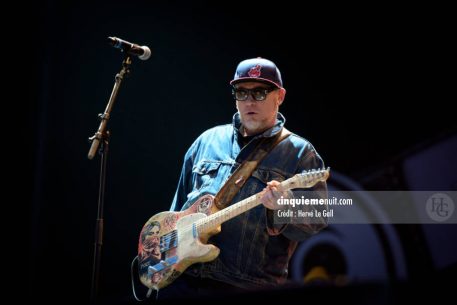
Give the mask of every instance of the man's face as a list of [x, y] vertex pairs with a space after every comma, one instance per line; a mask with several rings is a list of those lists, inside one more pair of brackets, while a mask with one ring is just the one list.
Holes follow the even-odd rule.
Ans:
[[[236, 107], [240, 114], [241, 122], [247, 135], [253, 135], [266, 130], [274, 126], [276, 119], [279, 106], [284, 101], [285, 91], [284, 87], [276, 90], [274, 90], [268, 93], [265, 100], [261, 101], [256, 101], [251, 94], [248, 95], [248, 99], [244, 101], [236, 100]], [[267, 89], [272, 87], [269, 85], [257, 82], [245, 82], [234, 85], [236, 89], [247, 89], [262, 88]]]

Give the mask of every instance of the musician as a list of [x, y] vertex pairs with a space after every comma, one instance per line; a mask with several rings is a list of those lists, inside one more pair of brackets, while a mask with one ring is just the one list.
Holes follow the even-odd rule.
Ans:
[[[301, 192], [300, 197], [305, 190], [291, 190], [279, 193], [277, 187], [280, 182], [304, 171], [323, 168], [324, 162], [311, 143], [305, 139], [293, 133], [273, 148], [254, 171], [231, 202], [235, 203], [254, 194], [262, 192], [262, 204], [222, 224], [220, 233], [211, 237], [208, 242], [220, 248], [220, 254], [213, 262], [192, 264], [175, 282], [159, 291], [158, 298], [183, 297], [207, 294], [213, 292], [221, 292], [268, 288], [285, 282], [288, 275], [288, 263], [299, 241], [305, 240], [325, 227], [326, 223], [325, 219], [311, 222], [287, 223], [277, 223], [273, 214], [278, 209], [277, 198], [292, 198]], [[171, 211], [179, 211], [187, 208], [204, 194], [216, 194], [227, 179], [264, 137], [273, 137], [279, 133], [285, 124], [285, 117], [278, 111], [285, 98], [286, 93], [279, 69], [272, 61], [262, 58], [254, 58], [241, 61], [237, 67], [234, 78], [230, 83], [237, 110], [231, 124], [214, 127], [201, 134], [190, 147], [186, 153], [177, 189], [171, 207]], [[312, 189], [323, 198], [327, 196], [326, 182], [319, 182]]]

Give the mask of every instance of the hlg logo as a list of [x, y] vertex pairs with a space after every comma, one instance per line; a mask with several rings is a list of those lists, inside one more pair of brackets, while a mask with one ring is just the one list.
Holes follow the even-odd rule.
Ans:
[[426, 210], [429, 217], [438, 222], [443, 222], [450, 218], [453, 214], [455, 205], [451, 197], [446, 194], [442, 193], [435, 193], [429, 197], [426, 203]]

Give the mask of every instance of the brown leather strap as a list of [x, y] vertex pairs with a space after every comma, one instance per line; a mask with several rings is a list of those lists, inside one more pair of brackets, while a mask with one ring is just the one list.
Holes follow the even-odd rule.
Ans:
[[264, 138], [259, 142], [257, 146], [249, 156], [234, 172], [215, 196], [215, 203], [218, 209], [223, 209], [229, 205], [234, 197], [242, 187], [258, 165], [268, 154], [274, 147], [291, 134], [292, 133], [283, 127], [281, 131], [276, 136], [269, 138]]

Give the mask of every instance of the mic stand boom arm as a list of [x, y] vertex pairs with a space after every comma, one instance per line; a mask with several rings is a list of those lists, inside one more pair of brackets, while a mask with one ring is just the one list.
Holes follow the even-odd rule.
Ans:
[[88, 155], [88, 159], [92, 160], [100, 143], [105, 135], [106, 126], [110, 117], [110, 114], [115, 100], [116, 100], [119, 89], [125, 75], [129, 74], [130, 72], [131, 59], [128, 54], [123, 61], [123, 66], [120, 72], [116, 75], [115, 79], [115, 83], [109, 100], [104, 113], [99, 115], [101, 122], [97, 132], [88, 140], [92, 142]]
[[101, 120], [100, 126], [94, 136], [90, 137], [88, 141], [92, 142], [88, 155], [88, 159], [92, 160], [99, 146], [100, 146], [99, 153], [101, 156], [101, 161], [99, 187], [98, 202], [98, 207], [95, 232], [94, 251], [92, 272], [91, 299], [92, 303], [95, 303], [98, 293], [98, 288], [100, 269], [100, 262], [103, 239], [103, 214], [104, 196], [106, 176], [106, 163], [109, 146], [109, 131], [106, 129], [107, 125], [113, 105], [117, 97], [120, 86], [125, 76], [129, 74], [130, 72], [131, 59], [129, 55], [126, 55], [123, 62], [121, 71], [116, 75], [113, 89], [104, 113], [98, 115]]

